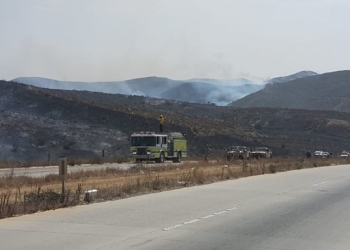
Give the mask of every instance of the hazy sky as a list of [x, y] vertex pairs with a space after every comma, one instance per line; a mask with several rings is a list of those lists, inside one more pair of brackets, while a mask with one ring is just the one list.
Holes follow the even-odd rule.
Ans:
[[38, 76], [70, 81], [102, 81], [121, 80], [147, 76], [162, 76], [174, 79], [205, 78], [214, 78], [227, 79], [240, 77], [257, 78], [262, 79], [290, 74], [303, 70], [311, 70], [320, 73], [339, 70], [350, 69], [350, 0], [93, 0], [0, 0], [0, 79], [8, 80], [22, 76]]

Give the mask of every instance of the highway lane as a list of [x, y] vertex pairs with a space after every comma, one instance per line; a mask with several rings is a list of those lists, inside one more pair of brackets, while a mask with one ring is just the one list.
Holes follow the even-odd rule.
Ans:
[[[59, 171], [58, 166], [43, 166], [45, 167], [40, 167], [18, 168], [8, 168], [0, 169], [0, 177], [8, 176], [12, 175], [13, 176], [22, 176], [39, 177], [43, 177], [52, 174], [57, 174], [58, 176]], [[135, 163], [107, 163], [103, 164], [86, 164], [71, 166], [67, 166], [68, 173], [76, 172], [81, 171], [98, 170], [104, 168], [124, 169], [128, 169], [132, 167], [138, 165]], [[143, 166], [151, 167], [152, 166], [157, 166], [157, 164], [149, 162], [151, 163], [144, 163]], [[166, 162], [163, 164], [175, 164], [170, 162]]]
[[293, 171], [232, 180], [213, 184], [157, 193], [115, 201], [93, 204], [0, 220], [0, 249], [16, 250], [21, 249], [31, 250], [52, 249], [95, 249], [103, 250], [118, 249], [258, 249], [286, 250], [299, 249], [350, 249], [350, 165], [345, 165]]
[[[24, 176], [39, 177], [43, 177], [50, 174], [57, 174], [58, 176], [59, 171], [58, 166], [46, 166], [42, 167], [38, 167], [20, 168], [15, 168], [11, 169], [11, 168], [0, 169], [0, 177], [3, 176], [8, 176], [13, 174], [13, 176]], [[110, 168], [115, 168], [126, 169], [136, 164], [127, 163], [115, 164], [117, 163], [113, 163], [111, 164], [86, 164], [74, 166], [67, 166], [67, 170], [69, 173], [72, 172], [76, 172], [84, 170], [84, 171], [91, 170], [96, 170], [109, 167]]]

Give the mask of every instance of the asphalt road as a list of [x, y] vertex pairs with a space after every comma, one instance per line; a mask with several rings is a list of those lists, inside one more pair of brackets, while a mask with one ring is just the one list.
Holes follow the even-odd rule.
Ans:
[[[13, 176], [22, 176], [39, 177], [43, 177], [50, 174], [57, 174], [58, 176], [59, 170], [58, 166], [46, 166], [44, 167], [40, 167], [18, 168], [10, 168], [0, 169], [0, 177], [3, 176], [8, 176], [13, 174]], [[100, 169], [104, 167], [116, 168], [120, 168], [124, 169], [129, 168], [134, 164], [128, 163], [123, 163], [121, 164], [112, 164], [94, 165], [86, 164], [78, 166], [67, 166], [67, 171], [70, 172], [76, 172], [84, 170], [84, 171], [89, 170], [95, 170]]]
[[350, 165], [345, 165], [295, 171], [238, 179], [213, 184], [163, 192], [120, 200], [93, 204], [0, 220], [0, 249], [12, 250], [16, 249], [39, 250], [73, 249], [77, 250], [144, 249], [221, 249], [278, 250], [304, 249], [311, 250], [350, 249]]
[[[12, 175], [17, 176], [43, 177], [52, 174], [59, 174], [59, 170], [58, 166], [47, 166], [43, 167], [39, 167], [19, 168], [8, 168], [0, 169], [0, 177], [8, 176]], [[103, 168], [112, 168], [127, 169], [137, 165], [136, 163], [108, 163], [104, 164], [87, 164], [72, 166], [67, 166], [68, 173], [81, 171], [96, 170]], [[145, 166], [156, 166], [156, 163], [144, 163]], [[163, 164], [175, 164], [170, 162], [166, 162]]]

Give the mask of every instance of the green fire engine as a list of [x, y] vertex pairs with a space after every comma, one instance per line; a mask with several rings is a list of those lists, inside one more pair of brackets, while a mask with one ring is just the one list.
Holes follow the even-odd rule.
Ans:
[[164, 133], [146, 132], [136, 132], [131, 135], [130, 142], [131, 142], [130, 149], [130, 156], [136, 160], [136, 162], [149, 161], [155, 161], [158, 163], [162, 163], [166, 160], [171, 160], [174, 162], [181, 162], [182, 157], [187, 157], [187, 141], [184, 134], [177, 132]]

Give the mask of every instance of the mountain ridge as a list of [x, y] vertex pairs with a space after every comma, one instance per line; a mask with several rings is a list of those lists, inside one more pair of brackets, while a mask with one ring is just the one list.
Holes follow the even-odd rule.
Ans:
[[[163, 77], [149, 77], [132, 79], [124, 81], [108, 82], [76, 82], [60, 81], [48, 78], [30, 77], [20, 77], [13, 80], [14, 81], [39, 87], [46, 88], [68, 90], [83, 90], [97, 92], [117, 94], [134, 95], [154, 97], [161, 98], [165, 98], [182, 101], [187, 101], [200, 100], [201, 103], [207, 103], [208, 101], [220, 105], [226, 105], [234, 99], [238, 99], [250, 93], [261, 89], [263, 85], [254, 84], [250, 85], [232, 86], [223, 86], [223, 84], [217, 84], [183, 80], [179, 81]], [[181, 90], [183, 84], [191, 88], [200, 90], [202, 91], [192, 92], [192, 96], [188, 96], [188, 98], [184, 100]], [[198, 84], [202, 84], [201, 88], [196, 87]], [[214, 97], [218, 95], [218, 99]], [[226, 98], [219, 98], [223, 96]], [[207, 95], [207, 97], [202, 97]]]
[[350, 70], [346, 70], [344, 71], [331, 72], [297, 79], [281, 84], [267, 84], [264, 89], [253, 93], [231, 103], [230, 106], [234, 106], [243, 108], [254, 107], [290, 108], [295, 109], [320, 110], [332, 110], [346, 112], [350, 112]]
[[311, 71], [301, 71], [290, 75], [279, 77], [273, 78], [268, 81], [267, 80], [267, 84], [270, 84], [283, 83], [287, 82], [301, 78], [303, 78], [311, 76], [318, 75], [318, 73]]
[[[63, 81], [48, 78], [36, 77], [19, 77], [13, 80], [14, 81], [43, 88], [70, 90], [78, 90], [117, 94], [145, 96], [182, 101], [205, 103], [214, 103], [221, 106], [227, 105], [234, 101], [264, 88], [264, 85], [261, 81], [256, 83], [250, 80], [243, 78], [220, 80], [221, 79], [199, 78], [195, 78], [187, 80], [174, 80], [164, 77], [148, 76], [150, 77], [144, 77], [121, 81], [95, 82]], [[274, 78], [269, 81], [271, 83], [281, 83], [293, 79], [306, 77], [317, 73], [310, 71], [302, 71], [289, 76]]]

